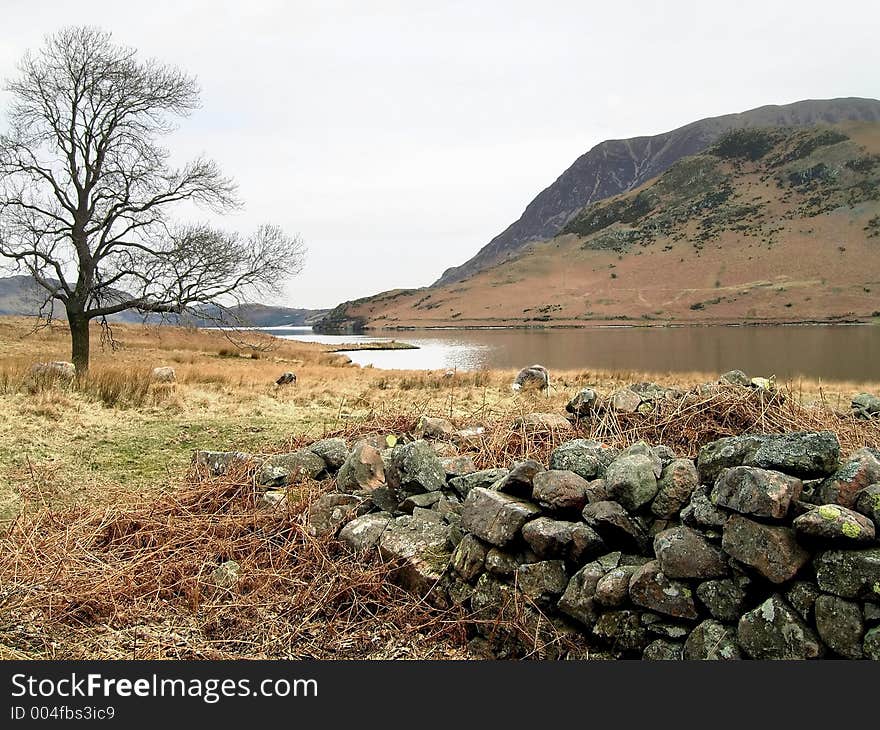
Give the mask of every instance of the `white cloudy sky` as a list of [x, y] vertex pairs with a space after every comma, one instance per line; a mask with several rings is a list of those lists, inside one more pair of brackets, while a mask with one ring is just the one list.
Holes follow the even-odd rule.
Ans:
[[238, 181], [246, 208], [225, 222], [242, 231], [268, 220], [302, 236], [309, 250], [306, 269], [276, 302], [318, 308], [390, 288], [428, 285], [447, 267], [463, 262], [520, 215], [526, 204], [586, 150], [603, 139], [657, 133], [703, 117], [801, 99], [846, 96], [880, 97], [880, 3], [865, 0], [693, 2], [486, 1], [398, 0], [355, 1], [187, 0], [100, 1], [0, 0], [0, 77], [9, 77], [24, 49], [40, 45], [43, 35], [67, 24], [95, 24], [112, 31], [118, 41], [186, 69], [201, 81], [203, 106], [167, 141], [177, 157], [210, 154]]

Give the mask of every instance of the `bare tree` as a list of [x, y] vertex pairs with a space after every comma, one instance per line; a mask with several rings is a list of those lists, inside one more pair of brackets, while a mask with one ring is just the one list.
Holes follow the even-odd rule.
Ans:
[[92, 27], [71, 27], [47, 37], [43, 49], [25, 54], [19, 66], [19, 76], [6, 85], [14, 100], [8, 112], [10, 130], [0, 137], [0, 253], [15, 270], [28, 272], [46, 293], [39, 313], [51, 320], [56, 302], [65, 308], [72, 341], [72, 359], [79, 374], [87, 371], [89, 360], [89, 322], [127, 310], [166, 315], [192, 313], [201, 316], [230, 310], [231, 305], [270, 289], [301, 271], [305, 251], [301, 241], [268, 224], [246, 238], [205, 224], [176, 224], [169, 215], [187, 202], [220, 213], [239, 207], [235, 185], [211, 160], [198, 158], [179, 168], [171, 167], [169, 153], [157, 140], [174, 130], [174, 120], [198, 108], [199, 87], [194, 79], [175, 68], [150, 60], [138, 60], [134, 50], [115, 44], [108, 33]]

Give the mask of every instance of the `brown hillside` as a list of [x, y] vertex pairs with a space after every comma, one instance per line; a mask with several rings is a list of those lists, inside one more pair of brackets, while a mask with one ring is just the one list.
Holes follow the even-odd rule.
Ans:
[[663, 174], [628, 193], [589, 205], [571, 218], [561, 235], [529, 247], [519, 256], [453, 285], [417, 290], [400, 290], [342, 305], [331, 314], [337, 325], [376, 328], [454, 326], [582, 326], [601, 323], [652, 324], [868, 320], [880, 307], [880, 123], [850, 122], [835, 126], [732, 131], [703, 154], [682, 159]]

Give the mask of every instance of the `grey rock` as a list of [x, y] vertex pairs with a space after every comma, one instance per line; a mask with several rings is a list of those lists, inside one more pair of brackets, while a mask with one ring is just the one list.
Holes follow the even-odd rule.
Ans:
[[609, 501], [610, 499], [607, 492], [604, 479], [597, 479], [589, 482], [585, 494], [586, 494], [587, 502], [590, 504], [602, 501]]
[[447, 479], [463, 476], [475, 473], [477, 469], [473, 459], [470, 455], [458, 455], [456, 456], [444, 457], [440, 459], [443, 468], [446, 473]]
[[621, 651], [641, 651], [649, 644], [647, 632], [641, 624], [638, 611], [628, 610], [619, 610], [603, 613], [597, 620], [592, 631], [593, 635], [609, 644], [612, 650]]
[[626, 509], [634, 511], [651, 501], [656, 495], [658, 491], [657, 477], [655, 473], [654, 463], [651, 457], [641, 454], [628, 454], [620, 456], [609, 465], [605, 473], [606, 488], [609, 495]]
[[717, 507], [710, 500], [708, 487], [701, 485], [694, 490], [689, 503], [681, 512], [681, 521], [690, 526], [696, 526], [706, 528], [720, 528], [724, 526], [729, 518], [730, 514], [724, 510]]
[[409, 494], [442, 490], [446, 485], [446, 472], [439, 458], [429, 444], [423, 440], [417, 440], [410, 443], [399, 445], [394, 448], [391, 461], [391, 467], [387, 472], [387, 479], [389, 486]]
[[722, 549], [737, 560], [756, 569], [762, 575], [773, 583], [782, 583], [792, 579], [803, 566], [809, 561], [810, 555], [797, 541], [794, 533], [790, 528], [763, 524], [738, 515], [733, 515], [724, 527]]
[[797, 500], [800, 496], [803, 486], [801, 480], [775, 471], [752, 467], [735, 467], [726, 470], [719, 476], [711, 493], [710, 499], [714, 505], [727, 508], [744, 514], [777, 519], [781, 519], [785, 517], [793, 500]]
[[566, 411], [580, 418], [588, 417], [598, 406], [598, 396], [595, 390], [591, 388], [583, 388], [570, 399], [566, 406]]
[[684, 660], [719, 660], [723, 661], [738, 660], [742, 658], [736, 639], [736, 634], [732, 629], [716, 620], [708, 619], [697, 625], [689, 635], [684, 645], [683, 656]]
[[821, 503], [835, 503], [849, 508], [853, 507], [861, 490], [873, 484], [880, 482], [880, 460], [874, 452], [868, 449], [861, 449], [853, 454], [841, 467], [818, 488], [817, 495]]
[[627, 600], [629, 593], [629, 584], [632, 576], [638, 566], [628, 565], [616, 568], [605, 574], [599, 581], [596, 587], [595, 600], [603, 606], [614, 608], [622, 606]]
[[540, 517], [525, 524], [522, 530], [522, 536], [537, 556], [543, 559], [564, 558], [569, 552], [572, 540], [572, 533], [577, 524], [573, 522], [554, 520], [547, 517]]
[[697, 586], [696, 593], [699, 600], [706, 608], [713, 617], [719, 621], [731, 622], [735, 623], [745, 610], [746, 592], [736, 581], [728, 579], [706, 581]]
[[415, 509], [428, 509], [440, 502], [443, 496], [440, 492], [427, 492], [425, 493], [415, 494], [407, 496], [399, 505], [399, 511], [412, 515]]
[[228, 452], [220, 452], [214, 451], [198, 450], [193, 453], [192, 461], [195, 465], [206, 468], [209, 473], [213, 476], [224, 476], [234, 469], [243, 468], [254, 459], [253, 455], [243, 452], [234, 451]]
[[448, 527], [440, 522], [419, 519], [415, 517], [403, 516], [393, 520], [382, 533], [379, 539], [379, 551], [383, 559], [394, 561], [397, 565], [392, 574], [392, 578], [404, 587], [421, 595], [427, 594], [436, 586], [450, 562], [451, 555], [448, 546]]
[[441, 418], [426, 416], [422, 416], [418, 420], [413, 432], [416, 439], [431, 439], [448, 440], [453, 438], [456, 432], [455, 427], [447, 420]]
[[736, 632], [737, 641], [744, 652], [753, 659], [815, 659], [824, 655], [824, 648], [815, 633], [778, 595], [773, 595], [753, 610], [745, 613], [739, 621]]
[[513, 464], [508, 474], [497, 488], [500, 491], [531, 499], [533, 491], [533, 482], [537, 474], [544, 471], [544, 467], [538, 462], [534, 460], [524, 460]]
[[714, 483], [723, 469], [741, 466], [750, 466], [779, 471], [803, 479], [823, 477], [833, 473], [839, 461], [840, 447], [836, 435], [830, 432], [793, 432], [779, 435], [746, 435], [724, 438], [706, 445], [700, 450], [697, 464], [702, 483]]
[[349, 454], [347, 443], [343, 438], [334, 437], [320, 440], [313, 443], [307, 448], [324, 460], [327, 471], [337, 471], [345, 462]]
[[670, 518], [676, 515], [685, 504], [689, 501], [692, 494], [699, 485], [698, 473], [694, 464], [690, 459], [674, 459], [665, 466], [658, 484], [658, 492], [651, 505], [651, 511], [657, 516], [663, 518]]
[[378, 545], [381, 534], [388, 528], [393, 518], [389, 513], [372, 513], [355, 518], [349, 522], [340, 530], [339, 539], [351, 550], [358, 553]]
[[858, 393], [851, 400], [851, 413], [858, 418], [865, 419], [871, 419], [880, 418], [880, 397], [869, 393]]
[[587, 480], [591, 480], [603, 475], [606, 467], [616, 455], [615, 451], [596, 441], [583, 439], [573, 439], [562, 444], [551, 452], [550, 461], [550, 470], [568, 470]]
[[495, 547], [491, 547], [488, 552], [486, 557], [485, 564], [486, 570], [497, 576], [506, 577], [512, 576], [515, 572], [520, 562], [515, 555]]
[[222, 563], [214, 569], [211, 575], [211, 582], [216, 586], [227, 589], [232, 588], [238, 581], [240, 577], [241, 569], [239, 562], [229, 560]]
[[875, 534], [880, 530], [880, 483], [870, 485], [860, 490], [856, 493], [855, 504], [856, 511], [872, 520], [875, 527]]
[[815, 602], [815, 622], [819, 636], [829, 649], [839, 655], [849, 659], [861, 659], [863, 654], [862, 645], [864, 633], [864, 626], [861, 609], [858, 604], [835, 596], [820, 595]]
[[865, 623], [871, 625], [880, 622], [880, 604], [877, 604], [869, 602], [864, 602], [862, 606]]
[[365, 441], [359, 441], [354, 446], [350, 454], [337, 473], [337, 488], [344, 492], [353, 492], [357, 490], [372, 490], [385, 484], [385, 467], [379, 450]]
[[869, 600], [880, 604], [880, 547], [856, 550], [831, 550], [819, 553], [813, 561], [818, 585], [824, 591], [844, 598]]
[[306, 527], [308, 533], [314, 536], [334, 535], [345, 523], [356, 517], [363, 500], [353, 495], [337, 493], [329, 493], [323, 495], [311, 503], [308, 508]]
[[591, 560], [600, 555], [607, 552], [606, 544], [599, 534], [589, 525], [582, 523], [577, 523], [572, 530], [571, 535], [571, 540], [568, 557], [578, 566], [587, 560]]
[[693, 619], [698, 615], [694, 603], [691, 589], [684, 583], [671, 579], [664, 575], [658, 561], [652, 561], [640, 567], [632, 576], [629, 586], [629, 594], [632, 601], [637, 605], [677, 618]]
[[531, 413], [516, 418], [513, 423], [513, 428], [524, 432], [528, 434], [545, 433], [568, 433], [573, 431], [572, 425], [565, 417], [560, 414], [554, 413]]
[[515, 538], [525, 523], [539, 516], [540, 512], [539, 508], [529, 502], [498, 492], [478, 487], [470, 491], [464, 504], [462, 515], [464, 529], [473, 533], [485, 541], [499, 547], [504, 547]]
[[595, 600], [595, 595], [597, 584], [607, 571], [616, 566], [606, 569], [598, 560], [585, 565], [572, 576], [557, 606], [559, 611], [589, 628], [593, 626], [599, 615], [599, 610]]
[[704, 579], [722, 577], [728, 574], [728, 568], [723, 553], [707, 541], [701, 534], [686, 526], [681, 526], [665, 530], [656, 535], [653, 542], [654, 551], [663, 573], [670, 578], [697, 578]]
[[655, 661], [674, 661], [682, 659], [683, 645], [678, 642], [674, 642], [663, 639], [656, 639], [646, 646], [642, 655], [642, 660]]
[[272, 455], [264, 461], [258, 475], [258, 483], [265, 486], [274, 487], [285, 486], [309, 479], [315, 480], [327, 469], [324, 459], [306, 448], [291, 453]]
[[487, 489], [506, 477], [509, 472], [505, 469], [487, 469], [460, 476], [450, 479], [449, 484], [463, 499], [467, 497], [471, 490], [477, 488], [483, 488]]
[[[671, 447], [661, 444], [651, 448], [651, 451], [656, 458], [660, 460], [661, 470], [666, 468], [670, 463], [676, 459], [676, 455]], [[660, 474], [658, 474], [659, 479]]]
[[642, 526], [631, 517], [621, 505], [614, 501], [605, 501], [586, 505], [583, 511], [582, 515], [585, 522], [598, 533], [607, 545], [632, 546], [639, 550], [644, 549], [648, 543], [646, 532]]
[[623, 413], [637, 413], [643, 401], [640, 395], [629, 388], [623, 388], [613, 393], [610, 400], [611, 408], [616, 411]]
[[465, 581], [471, 582], [483, 571], [489, 547], [473, 535], [465, 535], [454, 551], [451, 560], [451, 565]]
[[571, 471], [550, 470], [540, 472], [534, 476], [532, 497], [540, 506], [554, 513], [576, 513], [581, 511], [586, 503], [586, 491], [588, 484], [586, 480]]
[[516, 575], [516, 585], [523, 594], [532, 599], [541, 599], [561, 595], [565, 590], [569, 580], [563, 562], [558, 560], [548, 560], [539, 562], [517, 566]]
[[785, 594], [785, 598], [789, 604], [800, 616], [806, 623], [811, 623], [813, 619], [814, 607], [816, 601], [821, 593], [817, 585], [810, 581], [803, 580], [793, 582], [787, 590]]
[[839, 543], [856, 544], [873, 542], [875, 535], [875, 528], [873, 522], [863, 515], [841, 506], [828, 504], [816, 507], [796, 518], [792, 523], [795, 531], [798, 536], [810, 538], [818, 538]]
[[871, 660], [880, 661], [880, 627], [876, 627], [869, 630], [865, 633], [863, 644], [863, 653], [865, 658]]
[[692, 627], [686, 624], [671, 621], [666, 617], [662, 617], [656, 614], [646, 612], [641, 615], [641, 623], [645, 627], [649, 634], [655, 635], [672, 640], [684, 640], [690, 632]]
[[741, 370], [734, 369], [721, 375], [719, 381], [720, 382], [747, 388], [751, 386], [751, 380], [747, 374]]

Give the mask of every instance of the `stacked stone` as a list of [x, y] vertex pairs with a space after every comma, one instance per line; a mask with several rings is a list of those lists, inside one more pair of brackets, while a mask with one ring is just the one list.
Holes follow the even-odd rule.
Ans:
[[340, 440], [324, 440], [304, 450], [321, 457], [324, 473], [335, 475], [337, 489], [311, 504], [307, 525], [314, 534], [334, 534], [358, 555], [370, 550], [395, 563], [397, 580], [439, 605], [461, 604], [472, 616], [475, 637], [500, 657], [529, 655], [541, 633], [576, 637], [594, 653], [651, 659], [754, 659], [880, 658], [880, 451], [865, 447], [841, 460], [838, 438], [831, 432], [735, 436], [705, 445], [696, 460], [676, 457], [669, 448], [639, 442], [622, 451], [585, 439], [571, 439], [554, 450], [546, 465], [531, 460], [478, 471], [469, 455], [438, 455], [452, 452], [453, 428], [437, 418], [415, 430], [421, 438], [389, 448], [383, 439], [366, 439], [349, 448]]

